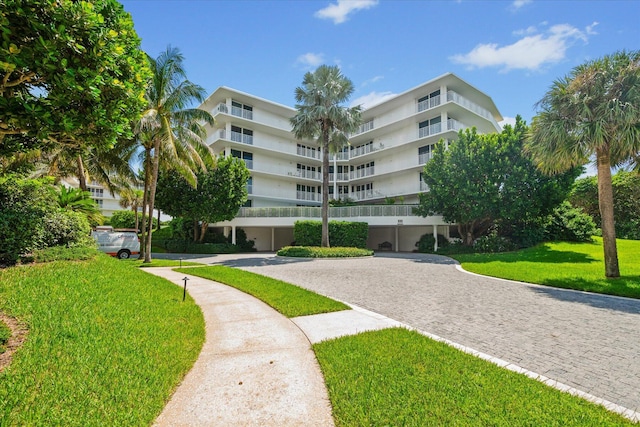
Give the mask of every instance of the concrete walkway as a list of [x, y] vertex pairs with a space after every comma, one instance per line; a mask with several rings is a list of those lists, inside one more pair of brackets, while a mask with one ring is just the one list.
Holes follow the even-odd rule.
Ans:
[[[416, 254], [391, 254], [356, 260], [289, 259], [275, 257], [271, 254], [199, 256], [199, 262], [237, 267], [290, 282], [334, 298], [351, 303], [372, 312], [379, 313], [378, 320], [384, 323], [371, 328], [380, 328], [391, 318], [424, 332], [450, 341], [469, 350], [483, 353], [500, 364], [522, 367], [531, 376], [541, 375], [561, 384], [559, 388], [571, 388], [612, 403], [612, 408], [633, 419], [640, 419], [640, 301], [557, 289], [473, 275], [459, 270], [455, 262], [445, 257]], [[304, 333], [313, 341], [334, 336], [331, 325], [355, 324], [352, 319], [339, 319], [336, 314], [326, 317]], [[318, 421], [306, 425], [331, 425], [331, 421]], [[199, 301], [192, 286], [195, 281], [189, 281], [189, 292]], [[299, 317], [296, 321], [303, 328], [306, 319]], [[308, 357], [314, 359], [307, 342]], [[229, 399], [229, 394], [212, 399]], [[304, 425], [284, 422], [280, 425]], [[326, 394], [321, 399], [326, 406]]]

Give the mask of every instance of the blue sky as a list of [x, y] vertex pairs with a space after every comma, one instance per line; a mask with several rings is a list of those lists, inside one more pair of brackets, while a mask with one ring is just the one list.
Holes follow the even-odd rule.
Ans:
[[519, 114], [529, 122], [535, 114], [535, 105], [555, 79], [567, 74], [575, 66], [618, 50], [635, 50], [640, 48], [640, 1], [475, 0], [407, 1], [399, 0], [239, 1], [174, 1], [128, 0], [122, 2], [126, 10], [131, 13], [144, 50], [155, 57], [169, 45], [180, 48], [184, 56], [189, 79], [205, 88], [208, 94], [220, 86], [226, 86], [293, 107], [295, 86], [300, 85], [305, 72], [314, 70], [320, 64], [339, 65], [343, 73], [352, 80], [356, 88], [350, 103], [367, 106], [404, 91], [447, 72], [453, 72], [490, 96], [507, 121]]

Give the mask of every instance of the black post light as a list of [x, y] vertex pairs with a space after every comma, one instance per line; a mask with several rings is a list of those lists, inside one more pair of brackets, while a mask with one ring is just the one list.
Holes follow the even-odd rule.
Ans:
[[189, 278], [185, 276], [182, 280], [184, 281], [183, 299], [182, 301], [184, 302], [186, 297], [186, 290], [187, 282], [189, 279]]

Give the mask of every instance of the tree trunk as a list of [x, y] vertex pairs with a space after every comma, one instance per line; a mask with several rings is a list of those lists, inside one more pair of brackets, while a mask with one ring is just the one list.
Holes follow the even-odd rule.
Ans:
[[208, 223], [202, 220], [200, 232], [199, 243], [203, 243], [208, 227]]
[[192, 239], [193, 243], [194, 243], [198, 242], [199, 236], [199, 228], [198, 221], [194, 219], [192, 223], [193, 225], [193, 229], [192, 233], [193, 233]]
[[602, 223], [602, 231], [605, 267], [605, 274], [607, 278], [615, 278], [620, 277], [617, 250], [615, 226], [613, 193], [611, 171], [610, 154], [608, 148], [596, 150], [597, 159], [598, 191], [598, 197], [599, 207]]
[[85, 171], [82, 158], [79, 154], [76, 159], [78, 171], [79, 188], [83, 191], [88, 191], [88, 189], [86, 179]]
[[151, 150], [145, 148], [146, 153], [145, 158], [144, 171], [145, 175], [144, 180], [143, 201], [142, 208], [142, 218], [141, 231], [142, 229], [141, 249], [139, 259], [144, 259], [146, 251], [146, 237], [147, 233], [146, 224], [146, 210], [148, 203], [148, 199], [150, 180], [150, 174]]
[[322, 164], [322, 205], [321, 209], [322, 223], [322, 230], [321, 247], [330, 247], [328, 223], [328, 209], [329, 205], [328, 200], [329, 176], [329, 133], [328, 129], [325, 129], [325, 125], [323, 123]]
[[157, 225], [156, 230], [159, 230], [161, 225], [161, 221], [160, 220], [161, 216], [161, 212], [160, 209], [157, 209], [158, 214], [157, 217]]
[[148, 213], [149, 220], [145, 254], [144, 263], [151, 263], [151, 253], [152, 233], [153, 225], [152, 223], [154, 206], [159, 166], [160, 147], [161, 141], [157, 138], [154, 142], [154, 149], [151, 175], [150, 180], [149, 202]]
[[139, 219], [138, 208], [136, 204], [133, 208], [135, 217], [135, 224], [136, 232], [138, 232], [140, 231], [139, 224]]

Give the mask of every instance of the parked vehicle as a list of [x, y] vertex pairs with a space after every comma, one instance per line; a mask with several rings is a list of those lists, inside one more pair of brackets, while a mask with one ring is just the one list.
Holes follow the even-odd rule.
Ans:
[[140, 252], [140, 240], [135, 230], [117, 230], [100, 229], [92, 232], [92, 236], [97, 242], [99, 250], [120, 259], [127, 259], [134, 255], [138, 255]]

